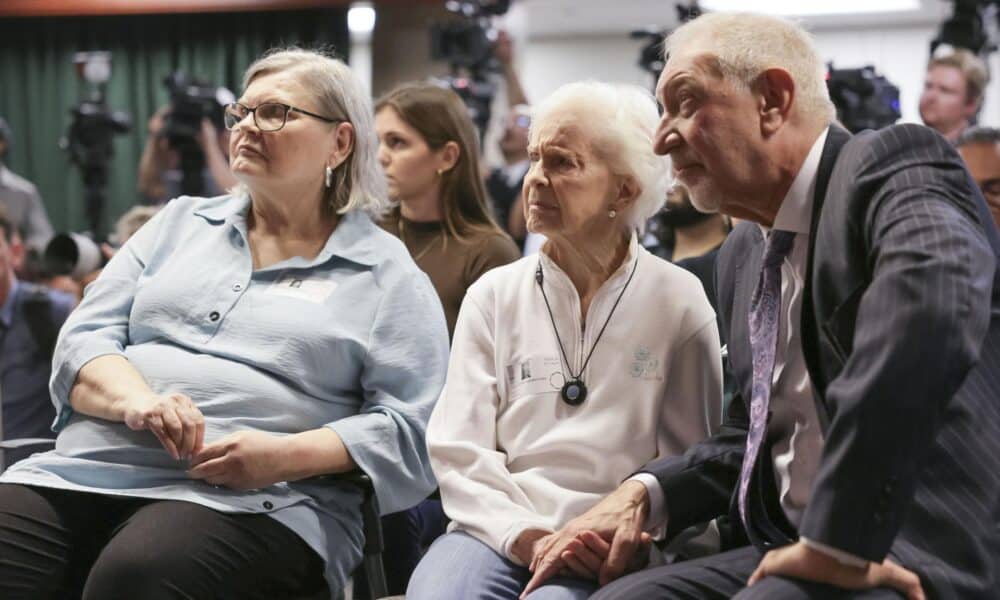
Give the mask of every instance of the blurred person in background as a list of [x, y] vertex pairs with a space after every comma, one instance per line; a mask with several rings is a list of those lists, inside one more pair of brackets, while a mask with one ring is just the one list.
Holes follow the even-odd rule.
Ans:
[[503, 133], [499, 144], [504, 160], [504, 165], [493, 168], [489, 173], [486, 179], [487, 190], [493, 202], [496, 219], [511, 235], [519, 246], [523, 243], [527, 233], [522, 207], [521, 194], [523, 182], [529, 166], [527, 154], [527, 134], [531, 121], [531, 108], [525, 104], [519, 104], [510, 108], [503, 121]]
[[415, 83], [399, 87], [377, 100], [375, 121], [379, 140], [379, 159], [386, 174], [390, 198], [398, 203], [381, 223], [382, 227], [402, 240], [418, 265], [430, 276], [444, 308], [451, 335], [466, 289], [488, 270], [518, 259], [521, 254], [510, 238], [493, 220], [480, 174], [476, 132], [465, 106], [455, 92], [429, 83]]
[[425, 424], [443, 383], [448, 351], [446, 324], [432, 286], [402, 245], [373, 222], [389, 207], [376, 158], [377, 147], [370, 100], [359, 81], [342, 62], [314, 52], [295, 49], [269, 53], [247, 68], [242, 98], [224, 109], [233, 170], [242, 184], [230, 195], [211, 198], [180, 197], [171, 201], [115, 254], [64, 326], [55, 351], [51, 392], [57, 411], [57, 450], [26, 458], [0, 476], [0, 597], [162, 598], [337, 597], [362, 556], [362, 492], [352, 484], [316, 477], [358, 469], [369, 475], [383, 510], [399, 511], [417, 503], [434, 488], [424, 440]]
[[504, 163], [489, 170], [486, 179], [487, 191], [492, 201], [495, 217], [499, 225], [508, 231], [518, 246], [522, 245], [527, 234], [522, 207], [520, 200], [523, 181], [529, 166], [527, 151], [528, 135], [531, 119], [531, 110], [513, 61], [513, 43], [506, 31], [500, 30], [494, 46], [494, 55], [500, 64], [506, 95], [508, 109], [502, 121], [502, 133], [498, 145]]
[[992, 214], [995, 223], [1000, 227], [1000, 129], [976, 126], [965, 130], [957, 142], [957, 150], [964, 161], [973, 179], [980, 189]]
[[[0, 439], [7, 440], [19, 438], [53, 438], [52, 425], [56, 414], [48, 392], [53, 350], [59, 330], [73, 307], [75, 299], [70, 295], [17, 279], [14, 266], [23, 256], [25, 249], [15, 228], [2, 209], [0, 209], [0, 403]], [[9, 450], [4, 453], [0, 470], [25, 457], [29, 450]]]
[[731, 228], [727, 217], [718, 213], [707, 213], [699, 211], [691, 202], [688, 190], [683, 185], [674, 185], [668, 193], [665, 207], [647, 223], [652, 243], [645, 246], [654, 254], [690, 271], [699, 278], [712, 305], [716, 306], [716, 292], [714, 274], [717, 255]]
[[[123, 245], [147, 222], [160, 210], [161, 206], [134, 206], [120, 216], [115, 225], [113, 237], [111, 241], [115, 246], [119, 247]], [[108, 258], [114, 254], [115, 247], [105, 244], [104, 251]]]
[[[401, 239], [419, 267], [429, 275], [444, 308], [450, 337], [453, 332], [460, 306], [468, 288], [486, 271], [518, 259], [521, 255], [513, 242], [493, 221], [480, 175], [478, 146], [475, 128], [461, 99], [453, 91], [425, 83], [413, 83], [396, 88], [377, 101], [375, 121], [379, 142], [379, 159], [387, 177], [390, 198], [399, 202], [381, 223], [384, 229]], [[438, 499], [431, 498], [416, 508], [382, 519], [388, 547], [394, 549], [385, 556], [389, 593], [402, 594], [425, 546], [444, 531], [446, 521]], [[365, 582], [358, 582], [359, 595], [367, 594]]]
[[936, 130], [953, 144], [965, 129], [973, 123], [983, 100], [983, 95], [989, 81], [989, 76], [984, 62], [969, 50], [958, 48], [932, 56], [927, 68], [923, 90], [919, 102], [919, 113], [924, 124]]
[[[654, 457], [675, 456], [716, 430], [721, 414], [721, 369], [716, 318], [698, 281], [690, 274], [649, 254], [639, 243], [635, 229], [663, 205], [668, 181], [668, 161], [652, 152], [657, 111], [651, 95], [641, 88], [589, 81], [562, 86], [538, 107], [530, 136], [531, 167], [524, 182], [528, 229], [547, 235], [541, 253], [489, 272], [469, 289], [458, 320], [445, 388], [428, 427], [428, 443], [446, 514], [453, 520], [449, 533], [436, 541], [422, 560], [406, 593], [409, 600], [516, 600], [531, 576], [530, 569], [552, 534], [617, 487], [623, 477]], [[596, 587], [595, 575], [583, 561], [568, 565], [565, 576], [554, 578], [529, 596], [533, 599], [586, 599]]]
[[53, 231], [45, 207], [35, 185], [9, 169], [4, 162], [12, 141], [12, 131], [6, 120], [0, 117], [0, 206], [6, 211], [7, 219], [22, 236], [27, 249], [41, 254], [52, 235]]

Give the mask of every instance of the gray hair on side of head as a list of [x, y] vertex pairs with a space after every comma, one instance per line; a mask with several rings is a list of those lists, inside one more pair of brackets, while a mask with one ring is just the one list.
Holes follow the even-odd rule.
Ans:
[[[275, 73], [290, 73], [301, 83], [303, 88], [314, 95], [320, 113], [333, 117], [343, 118], [352, 124], [354, 132], [354, 146], [350, 155], [334, 172], [334, 183], [328, 191], [325, 199], [340, 215], [355, 210], [362, 210], [376, 220], [380, 219], [390, 207], [385, 179], [377, 160], [378, 143], [375, 131], [372, 105], [370, 96], [348, 66], [329, 52], [292, 47], [271, 49], [247, 68], [242, 83], [244, 90], [258, 77]], [[249, 191], [241, 184], [232, 190], [234, 194], [244, 194]]]
[[654, 138], [659, 116], [655, 101], [648, 91], [638, 86], [587, 80], [563, 85], [535, 107], [528, 138], [533, 140], [538, 126], [550, 115], [565, 115], [568, 108], [577, 117], [584, 112], [584, 118], [577, 118], [577, 123], [589, 137], [591, 147], [597, 156], [604, 160], [613, 174], [631, 177], [640, 187], [639, 195], [627, 211], [622, 221], [627, 228], [643, 230], [647, 220], [663, 207], [671, 180], [669, 158], [654, 153]]
[[1000, 129], [983, 126], [975, 126], [968, 128], [960, 135], [955, 144], [956, 147], [960, 147], [973, 144], [1000, 144]]
[[810, 122], [826, 123], [836, 117], [826, 83], [826, 68], [819, 56], [812, 35], [796, 23], [779, 17], [749, 13], [716, 12], [705, 14], [683, 25], [670, 34], [664, 45], [665, 57], [697, 39], [706, 41], [711, 53], [717, 60], [723, 75], [726, 79], [746, 89], [753, 89], [760, 75], [769, 68], [778, 67], [789, 72], [796, 86], [795, 104], [803, 118]]

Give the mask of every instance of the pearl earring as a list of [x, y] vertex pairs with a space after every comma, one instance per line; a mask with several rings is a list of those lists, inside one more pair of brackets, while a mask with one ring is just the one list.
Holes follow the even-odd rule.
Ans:
[[616, 218], [617, 214], [617, 212], [613, 209], [609, 209], [608, 213], [608, 217], [611, 219], [612, 219]]
[[334, 171], [331, 167], [327, 166], [325, 169], [325, 187], [328, 188], [332, 187], [333, 181], [333, 175]]

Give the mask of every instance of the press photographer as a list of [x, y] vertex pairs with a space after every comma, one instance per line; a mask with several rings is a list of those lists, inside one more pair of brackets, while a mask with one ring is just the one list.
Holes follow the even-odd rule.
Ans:
[[161, 204], [182, 194], [208, 196], [220, 195], [237, 183], [229, 168], [228, 150], [229, 132], [221, 126], [222, 107], [236, 99], [225, 87], [213, 87], [178, 72], [167, 77], [164, 82], [171, 95], [171, 103], [162, 107], [150, 118], [148, 126], [149, 133], [140, 162], [138, 174], [138, 190], [148, 204]]
[[919, 102], [919, 110], [922, 121], [954, 143], [968, 127], [976, 124], [990, 78], [986, 58], [997, 47], [991, 40], [986, 24], [991, 12], [997, 16], [1000, 27], [1000, 0], [955, 0], [952, 15], [943, 23], [937, 35], [930, 43], [931, 53]]
[[39, 251], [52, 235], [52, 228], [43, 202], [35, 184], [15, 173], [6, 165], [5, 159], [13, 137], [10, 127], [4, 118], [0, 116], [0, 208], [4, 209], [15, 228], [24, 234], [26, 244], [31, 250]]

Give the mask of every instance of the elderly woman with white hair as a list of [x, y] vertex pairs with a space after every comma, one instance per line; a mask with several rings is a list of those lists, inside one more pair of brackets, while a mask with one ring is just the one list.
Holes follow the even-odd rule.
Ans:
[[431, 283], [398, 240], [373, 223], [388, 206], [376, 158], [377, 146], [370, 99], [342, 61], [298, 49], [269, 53], [248, 68], [241, 98], [224, 110], [231, 137], [231, 169], [242, 185], [230, 194], [213, 198], [180, 197], [170, 202], [114, 256], [63, 328], [55, 353], [51, 389], [58, 413], [56, 450], [17, 463], [0, 477], [0, 598], [290, 598], [337, 594], [362, 555], [361, 491], [317, 476], [359, 469], [370, 475], [383, 510], [392, 513], [416, 504], [434, 488], [424, 441], [426, 423], [444, 380], [449, 346], [444, 316]]
[[[530, 133], [530, 168], [524, 184], [527, 227], [548, 237], [540, 253], [488, 272], [469, 288], [458, 317], [445, 387], [428, 426], [428, 444], [445, 511], [452, 520], [451, 531], [432, 545], [411, 579], [407, 599], [516, 599], [530, 578], [529, 566], [548, 536], [599, 501], [629, 475], [654, 457], [679, 454], [714, 431], [721, 418], [721, 360], [715, 317], [697, 278], [649, 253], [638, 244], [636, 229], [664, 203], [669, 164], [653, 153], [652, 138], [658, 116], [651, 95], [635, 87], [585, 82], [563, 86], [536, 109]], [[579, 561], [573, 561], [566, 572], [530, 594], [530, 599], [585, 598], [596, 588], [596, 574]]]

